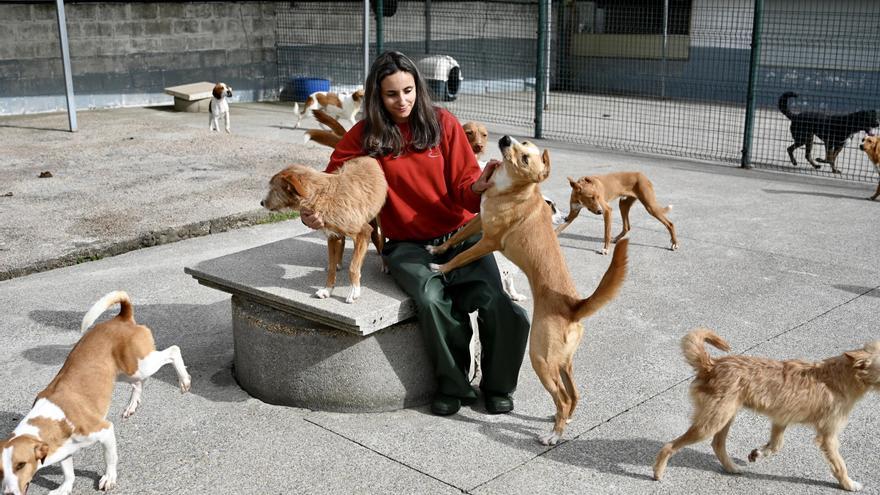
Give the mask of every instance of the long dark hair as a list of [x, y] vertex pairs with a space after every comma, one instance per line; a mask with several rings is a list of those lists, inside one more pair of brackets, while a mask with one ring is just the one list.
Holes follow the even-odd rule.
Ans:
[[[401, 155], [407, 147], [420, 152], [438, 145], [440, 139], [440, 125], [424, 80], [412, 60], [400, 52], [389, 51], [380, 55], [372, 64], [365, 85], [364, 120], [363, 145], [365, 152], [371, 156]], [[398, 72], [405, 72], [411, 74], [415, 82], [416, 99], [409, 117], [411, 139], [409, 143], [404, 143], [403, 138], [397, 126], [385, 108], [382, 98], [381, 84], [384, 78]]]

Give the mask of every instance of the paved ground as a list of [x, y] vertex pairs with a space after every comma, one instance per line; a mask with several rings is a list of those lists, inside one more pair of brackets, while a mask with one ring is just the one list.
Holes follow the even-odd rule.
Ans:
[[[650, 480], [650, 466], [659, 447], [688, 427], [687, 385], [693, 374], [679, 355], [678, 339], [693, 326], [708, 325], [729, 340], [736, 353], [820, 359], [876, 339], [880, 306], [880, 230], [876, 227], [879, 204], [864, 200], [876, 186], [779, 175], [662, 158], [606, 153], [554, 142], [543, 142], [551, 151], [553, 170], [544, 192], [564, 204], [569, 191], [565, 177], [629, 169], [642, 170], [652, 178], [661, 202], [675, 204], [671, 217], [679, 231], [681, 250], [669, 252], [667, 231], [641, 208], [633, 208], [629, 275], [619, 298], [586, 322], [585, 339], [576, 356], [575, 374], [584, 399], [560, 446], [546, 449], [534, 437], [549, 430], [553, 406], [527, 362], [523, 366], [513, 414], [490, 417], [479, 403], [449, 418], [434, 417], [423, 407], [378, 414], [337, 414], [267, 405], [245, 395], [233, 380], [229, 296], [199, 285], [182, 271], [197, 262], [308, 232], [298, 221], [253, 226], [137, 250], [113, 257], [0, 281], [0, 343], [0, 431], [10, 432], [60, 366], [76, 338], [83, 313], [97, 298], [114, 289], [125, 289], [134, 297], [136, 318], [153, 329], [159, 346], [179, 344], [194, 380], [192, 394], [179, 395], [173, 370], [164, 368], [145, 386], [143, 407], [128, 421], [119, 419], [129, 390], [117, 385], [110, 413], [120, 441], [120, 493], [471, 493], [476, 494], [587, 493], [838, 493], [835, 482], [805, 427], [790, 428], [781, 455], [750, 466], [745, 460], [749, 450], [764, 443], [770, 428], [766, 419], [746, 412], [739, 415], [728, 442], [729, 451], [747, 472], [739, 477], [723, 474], [707, 442], [688, 448], [672, 459], [663, 483]], [[207, 135], [205, 117], [143, 109], [80, 113], [81, 134], [70, 137], [55, 130], [64, 128], [64, 116], [0, 119], [0, 189], [14, 192], [13, 197], [0, 197], [0, 221], [5, 267], [20, 267], [69, 253], [80, 235], [74, 221], [87, 217], [86, 198], [70, 202], [64, 197], [98, 183], [113, 168], [128, 170], [126, 181], [100, 183], [88, 200], [128, 211], [139, 221], [128, 236], [179, 225], [178, 214], [191, 223], [248, 212], [263, 194], [259, 187], [280, 164], [309, 154], [317, 164], [327, 151], [298, 145], [302, 132], [290, 130], [287, 109], [276, 105], [233, 105], [234, 141], [244, 148], [218, 170], [168, 169], [163, 180], [151, 179], [152, 165], [125, 151], [129, 143], [85, 130], [121, 115], [129, 121], [161, 119], [167, 141], [185, 132], [202, 145], [196, 153], [174, 158], [201, 168], [209, 148], [226, 145], [230, 138]], [[880, 399], [873, 393], [857, 406], [840, 441], [851, 475], [866, 486], [866, 493], [880, 493], [876, 434]], [[599, 255], [601, 219], [583, 215], [559, 238], [578, 287], [585, 293], [593, 290], [610, 258]], [[23, 180], [41, 169], [25, 156], [42, 145], [46, 157], [73, 157], [52, 142], [64, 140], [98, 148], [65, 168], [78, 174], [76, 181]], [[92, 493], [103, 470], [100, 449], [92, 448], [75, 457], [76, 493]], [[58, 486], [62, 474], [56, 465], [40, 472], [30, 493], [43, 493]], [[212, 199], [210, 207], [198, 208], [183, 199], [195, 195]], [[88, 234], [101, 242], [115, 242], [111, 229]], [[65, 208], [56, 208], [42, 184], [49, 184]], [[218, 186], [204, 186], [202, 180], [174, 180], [212, 175]], [[155, 185], [133, 195], [130, 185], [146, 181]], [[248, 168], [252, 153], [262, 156], [263, 166]], [[220, 187], [235, 177], [248, 187]], [[159, 156], [164, 140], [158, 139], [151, 149]], [[493, 127], [493, 139], [506, 129]]]

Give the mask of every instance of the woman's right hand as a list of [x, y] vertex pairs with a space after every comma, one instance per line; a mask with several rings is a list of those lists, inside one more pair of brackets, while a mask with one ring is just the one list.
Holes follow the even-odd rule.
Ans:
[[318, 230], [322, 229], [324, 226], [323, 220], [320, 214], [309, 209], [304, 208], [300, 210], [300, 216], [303, 224], [313, 229]]

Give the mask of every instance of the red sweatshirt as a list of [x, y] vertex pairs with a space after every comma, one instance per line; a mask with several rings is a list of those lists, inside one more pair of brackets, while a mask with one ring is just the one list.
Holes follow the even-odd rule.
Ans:
[[[447, 110], [437, 108], [437, 115], [442, 131], [439, 146], [420, 152], [406, 151], [399, 157], [387, 156], [378, 158], [389, 186], [387, 200], [380, 214], [380, 222], [384, 235], [391, 240], [428, 240], [453, 231], [468, 221], [479, 211], [480, 196], [472, 192], [470, 187], [480, 176], [481, 172], [463, 129], [455, 117]], [[366, 154], [362, 147], [362, 136], [365, 122], [361, 121], [351, 128], [337, 145], [325, 172], [332, 172], [339, 168], [346, 160]], [[408, 124], [398, 124], [404, 142], [408, 142], [411, 136]]]

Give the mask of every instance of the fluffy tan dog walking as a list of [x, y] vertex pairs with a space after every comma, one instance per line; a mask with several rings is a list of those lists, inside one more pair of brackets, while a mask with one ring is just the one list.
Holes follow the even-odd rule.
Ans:
[[691, 427], [680, 437], [667, 444], [659, 451], [653, 468], [655, 479], [661, 480], [670, 457], [683, 447], [713, 436], [712, 448], [727, 473], [738, 473], [739, 469], [726, 453], [726, 438], [739, 408], [745, 407], [769, 417], [772, 423], [770, 440], [762, 447], [754, 449], [749, 456], [749, 462], [777, 453], [783, 445], [783, 435], [787, 425], [800, 423], [813, 426], [817, 433], [816, 441], [842, 488], [852, 491], [859, 491], [863, 486], [849, 477], [845, 463], [839, 452], [839, 434], [845, 426], [849, 415], [856, 403], [870, 390], [880, 389], [880, 341], [872, 342], [859, 349], [815, 363], [797, 360], [778, 361], [765, 358], [735, 355], [713, 358], [705, 351], [704, 342], [724, 351], [731, 350], [727, 342], [711, 330], [700, 327], [682, 338], [681, 346], [685, 358], [697, 373], [690, 389], [694, 410]]
[[623, 225], [622, 231], [612, 242], [619, 242], [630, 230], [629, 211], [637, 198], [650, 214], [659, 220], [669, 231], [671, 238], [671, 250], [676, 250], [679, 246], [673, 223], [667, 218], [666, 214], [672, 206], [661, 207], [657, 202], [652, 182], [641, 172], [618, 172], [604, 175], [582, 177], [577, 180], [568, 178], [572, 190], [570, 200], [570, 212], [564, 223], [557, 228], [556, 233], [561, 233], [578, 215], [582, 206], [595, 214], [604, 216], [604, 247], [600, 254], [607, 254], [611, 243], [612, 208], [609, 203], [615, 199], [621, 197], [619, 204]]
[[554, 427], [549, 434], [541, 436], [540, 441], [548, 446], [558, 442], [578, 403], [579, 395], [574, 381], [573, 357], [583, 334], [581, 320], [593, 314], [615, 297], [624, 280], [627, 262], [627, 240], [618, 243], [609, 267], [592, 295], [583, 300], [579, 295], [566, 265], [565, 259], [553, 230], [550, 211], [541, 194], [538, 184], [547, 178], [550, 168], [549, 153], [528, 142], [520, 143], [506, 135], [498, 142], [504, 159], [492, 176], [493, 185], [483, 193], [480, 214], [440, 247], [425, 246], [432, 253], [442, 253], [452, 246], [482, 231], [482, 240], [443, 265], [431, 265], [432, 270], [447, 273], [476, 259], [497, 250], [523, 270], [535, 295], [529, 347], [529, 355], [533, 368], [556, 405]]
[[306, 208], [320, 215], [324, 224], [323, 230], [328, 237], [328, 273], [325, 287], [315, 292], [315, 297], [324, 299], [331, 296], [335, 285], [337, 269], [341, 264], [346, 236], [354, 240], [354, 252], [349, 270], [351, 290], [345, 302], [352, 303], [361, 296], [360, 276], [362, 264], [371, 238], [380, 254], [385, 241], [371, 222], [378, 214], [384, 204], [387, 193], [387, 183], [380, 165], [374, 158], [359, 157], [347, 161], [336, 173], [326, 173], [301, 165], [293, 165], [275, 174], [270, 181], [269, 190], [261, 205], [270, 210], [291, 209], [297, 211]]

